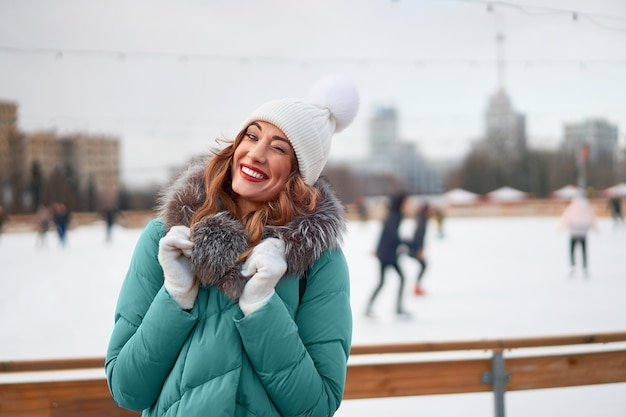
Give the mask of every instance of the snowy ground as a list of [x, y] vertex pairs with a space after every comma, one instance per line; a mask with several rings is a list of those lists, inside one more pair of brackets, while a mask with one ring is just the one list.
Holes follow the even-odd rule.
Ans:
[[[591, 233], [588, 239], [589, 277], [585, 278], [580, 271], [569, 277], [567, 234], [557, 228], [558, 219], [550, 217], [529, 218], [452, 218], [445, 220], [445, 237], [438, 237], [432, 222], [427, 237], [428, 271], [424, 279], [427, 295], [415, 298], [410, 292], [412, 285], [406, 287], [405, 305], [413, 314], [412, 320], [400, 320], [393, 315], [397, 280], [391, 271], [375, 306], [377, 319], [363, 318], [365, 304], [378, 279], [378, 264], [372, 254], [380, 229], [380, 222], [350, 223], [345, 248], [351, 271], [354, 323], [354, 344], [414, 341], [436, 341], [594, 333], [626, 330], [626, 261], [626, 227], [614, 227], [610, 219], [599, 219], [599, 233]], [[97, 224], [70, 230], [66, 249], [59, 246], [55, 235], [49, 233], [46, 247], [37, 247], [35, 233], [3, 234], [0, 238], [0, 360], [104, 356], [112, 323], [115, 303], [139, 230], [115, 227], [111, 244], [104, 243], [104, 225]], [[607, 417], [626, 417], [626, 383], [596, 386], [515, 392], [506, 394], [506, 409], [508, 417], [565, 415], [573, 417], [597, 414]], [[460, 415], [493, 416], [493, 396], [488, 393], [345, 401], [337, 416], [419, 415], [448, 417]], [[401, 261], [410, 285], [419, 268], [413, 260], [404, 257]], [[413, 223], [406, 220], [402, 232], [410, 234]]]

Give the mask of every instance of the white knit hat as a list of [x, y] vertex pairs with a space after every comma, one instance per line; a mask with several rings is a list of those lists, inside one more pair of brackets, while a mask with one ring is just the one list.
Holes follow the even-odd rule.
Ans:
[[255, 121], [263, 121], [273, 124], [285, 133], [295, 151], [300, 173], [305, 183], [313, 186], [318, 179], [325, 165], [329, 155], [332, 135], [345, 129], [355, 118], [359, 107], [359, 96], [355, 85], [347, 78], [337, 75], [331, 75], [320, 80], [311, 88], [309, 102], [293, 99], [282, 99], [270, 101], [257, 108], [247, 120], [244, 129]]

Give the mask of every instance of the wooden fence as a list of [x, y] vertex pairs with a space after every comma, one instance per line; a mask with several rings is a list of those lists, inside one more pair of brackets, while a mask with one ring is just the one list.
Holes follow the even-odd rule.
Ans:
[[[434, 342], [353, 346], [348, 371], [344, 399], [353, 399], [464, 393], [494, 392], [494, 415], [501, 417], [505, 415], [505, 391], [511, 391], [626, 382], [626, 331], [600, 334], [470, 341]], [[76, 416], [111, 417], [136, 416], [140, 414], [119, 409], [112, 400], [103, 373], [100, 378], [0, 383], [0, 417], [71, 417]], [[0, 362], [0, 376], [23, 375], [27, 372], [34, 372], [40, 375], [53, 371], [68, 371], [103, 368], [104, 358], [85, 358], [58, 360], [13, 361]], [[532, 348], [552, 348], [565, 347], [577, 346], [576, 353], [524, 354], [524, 350]], [[438, 359], [420, 358], [420, 354], [458, 351], [450, 358]], [[617, 347], [604, 346], [598, 350], [584, 345], [619, 343]], [[476, 359], [476, 352], [488, 354]], [[353, 359], [363, 360], [355, 365]]]

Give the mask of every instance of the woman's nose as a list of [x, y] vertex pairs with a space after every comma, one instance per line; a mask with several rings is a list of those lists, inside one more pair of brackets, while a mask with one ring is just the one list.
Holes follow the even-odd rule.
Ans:
[[265, 160], [266, 152], [266, 146], [260, 141], [258, 141], [252, 146], [248, 152], [248, 156], [251, 160], [255, 161], [262, 162]]

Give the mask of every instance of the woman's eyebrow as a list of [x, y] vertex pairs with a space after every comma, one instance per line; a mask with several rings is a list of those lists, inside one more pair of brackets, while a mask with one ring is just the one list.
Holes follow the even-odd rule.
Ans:
[[271, 138], [274, 140], [278, 140], [284, 142], [288, 144], [291, 144], [289, 140], [281, 136], [276, 135]]
[[[279, 140], [291, 145], [291, 142], [286, 138], [282, 136], [276, 135], [272, 136], [273, 141], [274, 140]], [[252, 122], [249, 126], [253, 126], [257, 127], [262, 133], [263, 130], [261, 126], [261, 125], [256, 122]]]

